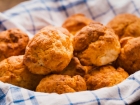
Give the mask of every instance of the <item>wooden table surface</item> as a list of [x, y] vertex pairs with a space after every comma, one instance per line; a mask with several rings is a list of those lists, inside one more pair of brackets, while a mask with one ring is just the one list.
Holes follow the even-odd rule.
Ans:
[[2, 12], [13, 7], [14, 6], [22, 2], [26, 1], [28, 0], [0, 0], [0, 12]]

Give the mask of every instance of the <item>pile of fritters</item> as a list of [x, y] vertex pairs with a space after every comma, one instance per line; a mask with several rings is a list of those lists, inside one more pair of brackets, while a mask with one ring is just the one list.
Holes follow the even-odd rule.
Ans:
[[100, 88], [113, 86], [125, 80], [130, 74], [134, 73], [140, 69], [140, 53], [139, 55], [140, 47], [139, 37], [140, 33], [139, 27], [140, 20], [137, 16], [130, 14], [122, 14], [118, 15], [109, 22], [106, 26], [100, 23], [88, 18], [82, 14], [75, 14], [66, 19], [63, 23], [61, 27], [56, 27], [51, 25], [45, 27], [35, 34], [33, 38], [29, 40], [28, 35], [18, 29], [11, 29], [0, 33], [0, 81], [18, 86], [39, 92], [43, 92], [52, 93], [54, 92], [59, 94], [71, 92], [75, 92], [89, 90], [95, 90]]

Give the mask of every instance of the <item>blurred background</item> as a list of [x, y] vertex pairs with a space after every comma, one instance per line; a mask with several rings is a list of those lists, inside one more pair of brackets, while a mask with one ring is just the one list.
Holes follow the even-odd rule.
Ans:
[[22, 2], [27, 1], [29, 0], [0, 0], [0, 12], [2, 12], [13, 7], [14, 6]]

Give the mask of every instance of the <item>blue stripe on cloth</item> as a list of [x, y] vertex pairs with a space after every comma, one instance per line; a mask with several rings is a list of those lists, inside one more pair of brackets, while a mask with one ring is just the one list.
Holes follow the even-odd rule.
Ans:
[[71, 101], [69, 97], [68, 97], [66, 93], [65, 95], [69, 103], [68, 105], [74, 105]]
[[6, 105], [6, 94], [4, 94], [4, 93], [0, 88], [0, 105]]
[[[43, 3], [42, 4], [46, 6], [44, 7], [46, 8], [41, 8], [35, 7], [30, 9], [30, 12], [28, 9], [27, 11], [25, 7], [25, 11], [20, 11], [11, 13], [7, 18], [8, 19], [3, 20], [1, 20], [0, 24], [8, 20], [10, 19], [8, 18], [11, 18], [17, 16], [21, 14], [27, 13], [28, 11], [28, 13], [33, 12], [42, 11], [46, 11], [47, 9], [48, 13], [50, 11], [59, 12], [64, 11], [64, 7], [68, 9], [69, 8], [71, 8], [78, 5], [86, 3], [83, 1], [85, 0], [81, 0], [70, 3], [64, 6], [65, 5], [56, 7], [50, 7], [44, 4], [46, 4], [47, 3], [43, 0], [39, 0], [42, 1], [39, 3]], [[52, 21], [52, 17], [50, 13], [50, 18]], [[23, 6], [22, 4], [21, 6]]]
[[37, 100], [34, 94], [34, 92], [30, 91], [28, 91], [29, 96], [30, 98], [30, 102], [31, 100], [32, 105], [39, 105]]
[[118, 93], [121, 101], [122, 100], [123, 101], [125, 105], [128, 105], [123, 99], [121, 95], [120, 87], [117, 86], [118, 90]]
[[116, 13], [114, 9], [109, 0], [106, 0], [110, 8], [114, 14], [115, 16], [116, 14]]
[[93, 20], [95, 19], [95, 18], [92, 12], [91, 11], [91, 10], [88, 5], [87, 0], [84, 0], [85, 4], [90, 15]]
[[95, 19], [102, 16], [106, 14], [111, 10], [109, 8], [107, 11], [100, 13], [102, 14], [97, 15], [94, 17]]
[[29, 15], [31, 21], [32, 27], [33, 32], [31, 33], [35, 34], [36, 32], [35, 26], [34, 23], [32, 16], [30, 12], [26, 7], [27, 6], [22, 5], [22, 6], [26, 11]]
[[[69, 18], [69, 15], [67, 11], [67, 6], [66, 8], [64, 4], [63, 6], [63, 2], [62, 0], [61, 4], [67, 18], [68, 16]], [[57, 0], [57, 1], [58, 1], [59, 0]]]
[[[60, 5], [62, 6], [54, 7], [49, 6], [51, 7], [46, 6], [48, 7], [44, 6], [46, 7], [46, 9], [42, 8], [37, 8], [39, 7], [34, 8], [36, 7], [30, 9], [30, 11], [36, 11], [45, 10], [57, 12], [64, 11], [64, 6]], [[68, 8], [66, 9], [71, 8], [78, 5], [86, 3], [83, 1], [85, 0], [81, 0], [73, 2], [67, 4], [66, 6], [65, 4], [65, 8]], [[19, 15], [27, 11], [19, 11], [15, 13], [13, 13], [15, 12], [11, 13], [10, 17], [12, 15]], [[47, 3], [46, 2], [42, 0], [40, 0], [39, 4], [40, 3], [43, 3], [43, 5]], [[4, 12], [3, 14], [5, 14]], [[57, 0], [55, 0], [55, 1], [56, 1]], [[22, 5], [21, 4], [21, 6], [22, 6]], [[26, 6], [27, 8], [27, 5]]]
[[17, 105], [25, 105], [25, 101], [21, 92], [21, 88], [14, 86], [11, 85], [10, 89], [13, 101], [14, 104]]
[[67, 105], [80, 105], [84, 104], [84, 105], [89, 103], [96, 102], [98, 101], [96, 99], [94, 100], [83, 101], [77, 102], [72, 102], [70, 101], [68, 95], [67, 98], [70, 103], [71, 104], [64, 104]]
[[136, 77], [135, 79], [134, 75], [132, 75], [126, 79], [131, 80], [133, 80], [140, 84], [140, 82]]
[[99, 105], [101, 105], [100, 100], [97, 96], [92, 90], [91, 92], [94, 96], [95, 97], [98, 104]]
[[[48, 10], [49, 16], [51, 21], [53, 21], [53, 19], [51, 13], [49, 11], [51, 11], [51, 8], [47, 6], [44, 0], [40, 0], [43, 6], [44, 5], [46, 9], [47, 10]], [[53, 25], [53, 24], [52, 23], [52, 25]]]
[[133, 0], [131, 0], [131, 2], [134, 6], [136, 12], [140, 15], [140, 12]]
[[0, 26], [0, 30], [4, 31], [8, 29], [5, 27], [4, 27], [1, 23]]
[[[72, 105], [80, 105], [84, 104], [84, 105], [89, 103], [98, 102], [96, 98], [95, 100], [91, 100], [85, 101], [81, 102], [83, 101], [77, 102], [73, 103], [75, 102], [71, 102]], [[120, 101], [120, 98], [100, 98], [100, 100], [114, 100], [112, 101], [116, 100], [114, 101]], [[102, 103], [98, 104], [98, 105], [102, 105], [100, 104]], [[66, 104], [64, 105], [68, 105], [70, 104]]]
[[140, 90], [140, 86], [135, 89], [133, 91], [130, 95], [134, 94], [135, 92], [136, 94], [136, 91]]

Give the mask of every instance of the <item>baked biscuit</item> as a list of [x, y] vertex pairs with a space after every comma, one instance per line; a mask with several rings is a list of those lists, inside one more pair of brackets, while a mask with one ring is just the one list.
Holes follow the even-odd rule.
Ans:
[[86, 26], [79, 31], [74, 37], [74, 55], [78, 57], [82, 65], [89, 66], [91, 65], [100, 66], [108, 64], [116, 60], [120, 52], [120, 43], [117, 37], [112, 29], [104, 26], [101, 24], [96, 22], [92, 22], [94, 23], [91, 23], [87, 26]]
[[85, 75], [85, 80], [87, 85], [87, 89], [90, 90], [95, 90], [100, 88], [113, 86], [121, 82], [127, 78], [129, 76], [127, 72], [125, 71], [123, 70], [125, 69], [119, 68], [116, 70], [113, 66], [109, 65], [105, 65], [107, 66], [102, 66], [92, 70], [89, 74]]
[[119, 39], [121, 39], [125, 37], [136, 37], [140, 36], [140, 32], [139, 28], [140, 30], [140, 24], [139, 26], [140, 22], [140, 19], [136, 16], [132, 14], [120, 14], [116, 16], [110, 21], [108, 21], [110, 22], [106, 25], [110, 27], [115, 31], [116, 35], [118, 35]]
[[31, 40], [28, 45], [27, 45], [25, 54], [24, 59], [24, 63], [32, 73], [38, 74], [42, 74], [44, 75], [48, 74], [52, 72], [60, 72], [68, 65], [70, 61], [73, 56], [73, 37], [66, 29], [62, 28], [59, 27], [59, 28], [52, 26], [47, 26], [39, 31]]
[[80, 75], [78, 75], [71, 77], [67, 75], [58, 75], [52, 74], [54, 75], [47, 76], [41, 80], [39, 84], [36, 89], [37, 92], [53, 93], [55, 93], [53, 92], [60, 94], [64, 93], [73, 92], [83, 91], [87, 89], [85, 81]]
[[94, 67], [90, 66], [85, 66], [81, 65], [81, 64], [78, 58], [77, 57], [73, 57], [68, 65], [60, 74], [72, 76], [78, 75], [83, 76], [86, 74], [87, 74], [88, 71]]
[[1, 32], [0, 33], [0, 61], [2, 61], [2, 60], [11, 56], [21, 55], [24, 54], [26, 46], [29, 40], [29, 38], [27, 34], [18, 29], [11, 29]]
[[23, 55], [18, 55], [20, 56], [12, 56], [0, 62], [0, 81], [7, 83], [8, 83], [21, 87], [31, 90], [35, 90], [36, 87], [40, 81], [44, 76], [40, 75], [32, 74], [23, 63]]
[[66, 28], [68, 31], [74, 35], [81, 29], [85, 26], [86, 26], [91, 22], [92, 22], [94, 21], [88, 18], [83, 14], [75, 14], [66, 19], [62, 25], [62, 27]]
[[134, 73], [135, 72], [140, 70], [140, 37], [134, 38], [130, 37], [132, 38], [129, 38], [124, 42], [121, 43], [122, 46], [120, 54], [117, 60], [117, 65], [123, 68], [130, 74]]

